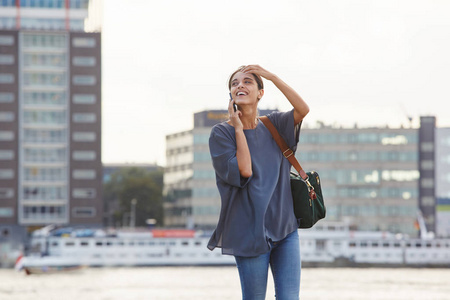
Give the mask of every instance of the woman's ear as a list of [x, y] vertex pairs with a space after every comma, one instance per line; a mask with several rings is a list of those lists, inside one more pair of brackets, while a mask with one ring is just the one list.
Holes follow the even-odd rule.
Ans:
[[260, 98], [262, 98], [264, 94], [264, 90], [262, 89], [258, 91], [258, 98], [257, 96], [258, 101], [262, 99]]

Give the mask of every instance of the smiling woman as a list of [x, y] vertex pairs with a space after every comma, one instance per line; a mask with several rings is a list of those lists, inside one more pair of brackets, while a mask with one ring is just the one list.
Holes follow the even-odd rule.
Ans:
[[[293, 212], [289, 177], [291, 165], [282, 155], [270, 132], [258, 118], [258, 102], [264, 95], [264, 86], [262, 78], [271, 81], [286, 97], [293, 107], [291, 111], [271, 113], [267, 116], [285, 139], [292, 150], [296, 150], [301, 122], [309, 111], [308, 106], [297, 93], [277, 76], [257, 65], [241, 66], [231, 75], [228, 85], [231, 97], [228, 107], [229, 120], [212, 127], [209, 143], [212, 160], [215, 171], [217, 184], [222, 203], [218, 225], [209, 242], [208, 248], [212, 250], [217, 247], [222, 248], [222, 253], [235, 256], [241, 282], [243, 299], [265, 299], [269, 264], [274, 278], [277, 299], [298, 299], [300, 283], [300, 254], [297, 230], [298, 222]], [[232, 108], [235, 103], [239, 107], [236, 111]]]

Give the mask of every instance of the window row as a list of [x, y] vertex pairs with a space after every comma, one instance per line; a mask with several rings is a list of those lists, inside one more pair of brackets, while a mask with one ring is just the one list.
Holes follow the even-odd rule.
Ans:
[[28, 220], [46, 220], [44, 221], [55, 219], [61, 219], [66, 217], [66, 208], [62, 206], [55, 206], [48, 205], [44, 206], [24, 206], [22, 209], [23, 215], [23, 219]]
[[63, 167], [39, 167], [25, 167], [23, 170], [23, 177], [25, 181], [37, 182], [46, 181], [48, 182], [53, 181], [63, 181], [67, 180], [67, 168]]
[[26, 200], [62, 200], [67, 198], [67, 186], [28, 186], [23, 188], [23, 199]]
[[323, 187], [323, 194], [327, 197], [333, 198], [354, 199], [376, 199], [399, 198], [405, 200], [413, 200], [417, 199], [418, 195], [417, 188], [400, 187], [398, 188], [373, 188], [359, 187], [327, 188]]
[[300, 136], [300, 144], [371, 144], [394, 145], [416, 144], [418, 141], [417, 133], [400, 133], [396, 132], [388, 133], [339, 133], [342, 132], [337, 129], [335, 133], [315, 133], [311, 131], [307, 132], [302, 132]]
[[358, 206], [354, 205], [331, 205], [327, 207], [327, 215], [328, 215], [340, 218], [344, 216], [371, 217], [381, 216], [385, 217], [394, 216], [416, 216], [417, 209], [415, 205], [408, 206], [388, 205], [362, 205]]
[[23, 58], [23, 65], [26, 67], [43, 67], [47, 68], [52, 67], [62, 68], [66, 67], [66, 53], [24, 53]]
[[66, 148], [49, 148], [51, 149], [45, 148], [24, 148], [24, 162], [47, 162], [54, 163], [58, 162], [63, 163], [66, 161], [67, 151], [66, 153]]
[[24, 134], [23, 138], [24, 142], [29, 143], [65, 143], [67, 140], [67, 129], [24, 129]]
[[355, 161], [391, 161], [412, 162], [416, 162], [418, 159], [418, 153], [415, 151], [321, 151], [317, 152], [300, 151], [297, 156], [303, 161], [321, 161], [325, 162], [338, 161], [348, 162]]
[[[64, 34], [24, 34], [22, 40], [24, 48], [47, 48], [66, 49], [67, 45], [67, 36]], [[65, 28], [65, 20], [61, 20], [53, 19], [56, 21], [64, 21], [63, 28]], [[45, 20], [39, 19], [43, 22]], [[22, 22], [25, 20], [21, 20]]]
[[0, 6], [11, 6], [15, 7], [19, 2], [21, 7], [49, 8], [65, 8], [68, 2], [70, 8], [81, 9], [88, 9], [89, 0], [72, 0], [68, 1], [62, 0], [0, 0]]
[[66, 73], [60, 72], [58, 73], [24, 73], [24, 85], [27, 86], [41, 86], [60, 87], [64, 87], [67, 85], [66, 78]]
[[67, 93], [63, 91], [54, 92], [54, 91], [50, 92], [40, 91], [35, 91], [31, 92], [24, 92], [23, 97], [24, 95], [24, 103], [31, 105], [41, 105], [58, 106], [62, 106], [66, 105]]
[[[66, 105], [67, 93], [63, 91], [57, 91], [59, 92], [51, 91], [35, 91], [31, 92], [24, 92], [24, 104], [35, 105], [62, 106]], [[97, 100], [96, 94], [74, 94], [72, 97], [72, 102], [75, 104], [95, 104]], [[0, 103], [10, 103], [14, 101], [15, 97], [13, 93], [0, 93]]]
[[[66, 111], [36, 111], [26, 110], [23, 115], [24, 119], [24, 124], [46, 124], [61, 125], [65, 125], [67, 121], [66, 116], [67, 115]], [[72, 118], [73, 123], [94, 123], [97, 121], [97, 117], [95, 113], [73, 113]]]

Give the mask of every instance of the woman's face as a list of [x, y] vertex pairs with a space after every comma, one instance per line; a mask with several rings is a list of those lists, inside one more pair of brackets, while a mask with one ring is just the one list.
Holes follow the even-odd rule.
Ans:
[[230, 91], [237, 106], [244, 105], [254, 104], [258, 102], [261, 98], [263, 96], [264, 90], [259, 90], [256, 80], [252, 74], [248, 73], [237, 72], [233, 77], [231, 81], [231, 89]]

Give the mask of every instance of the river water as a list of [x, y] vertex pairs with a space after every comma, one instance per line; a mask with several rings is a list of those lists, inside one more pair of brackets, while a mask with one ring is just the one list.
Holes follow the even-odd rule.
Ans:
[[[125, 268], [90, 268], [62, 274], [29, 275], [9, 269], [0, 269], [0, 300], [82, 300], [171, 299], [181, 300], [206, 299], [241, 299], [240, 288], [237, 270], [232, 266], [226, 267], [159, 267]], [[302, 272], [301, 291], [301, 300], [361, 300], [365, 299], [402, 300], [450, 300], [450, 269], [435, 269], [341, 268], [303, 268]], [[266, 299], [274, 299], [274, 287], [270, 277]]]

